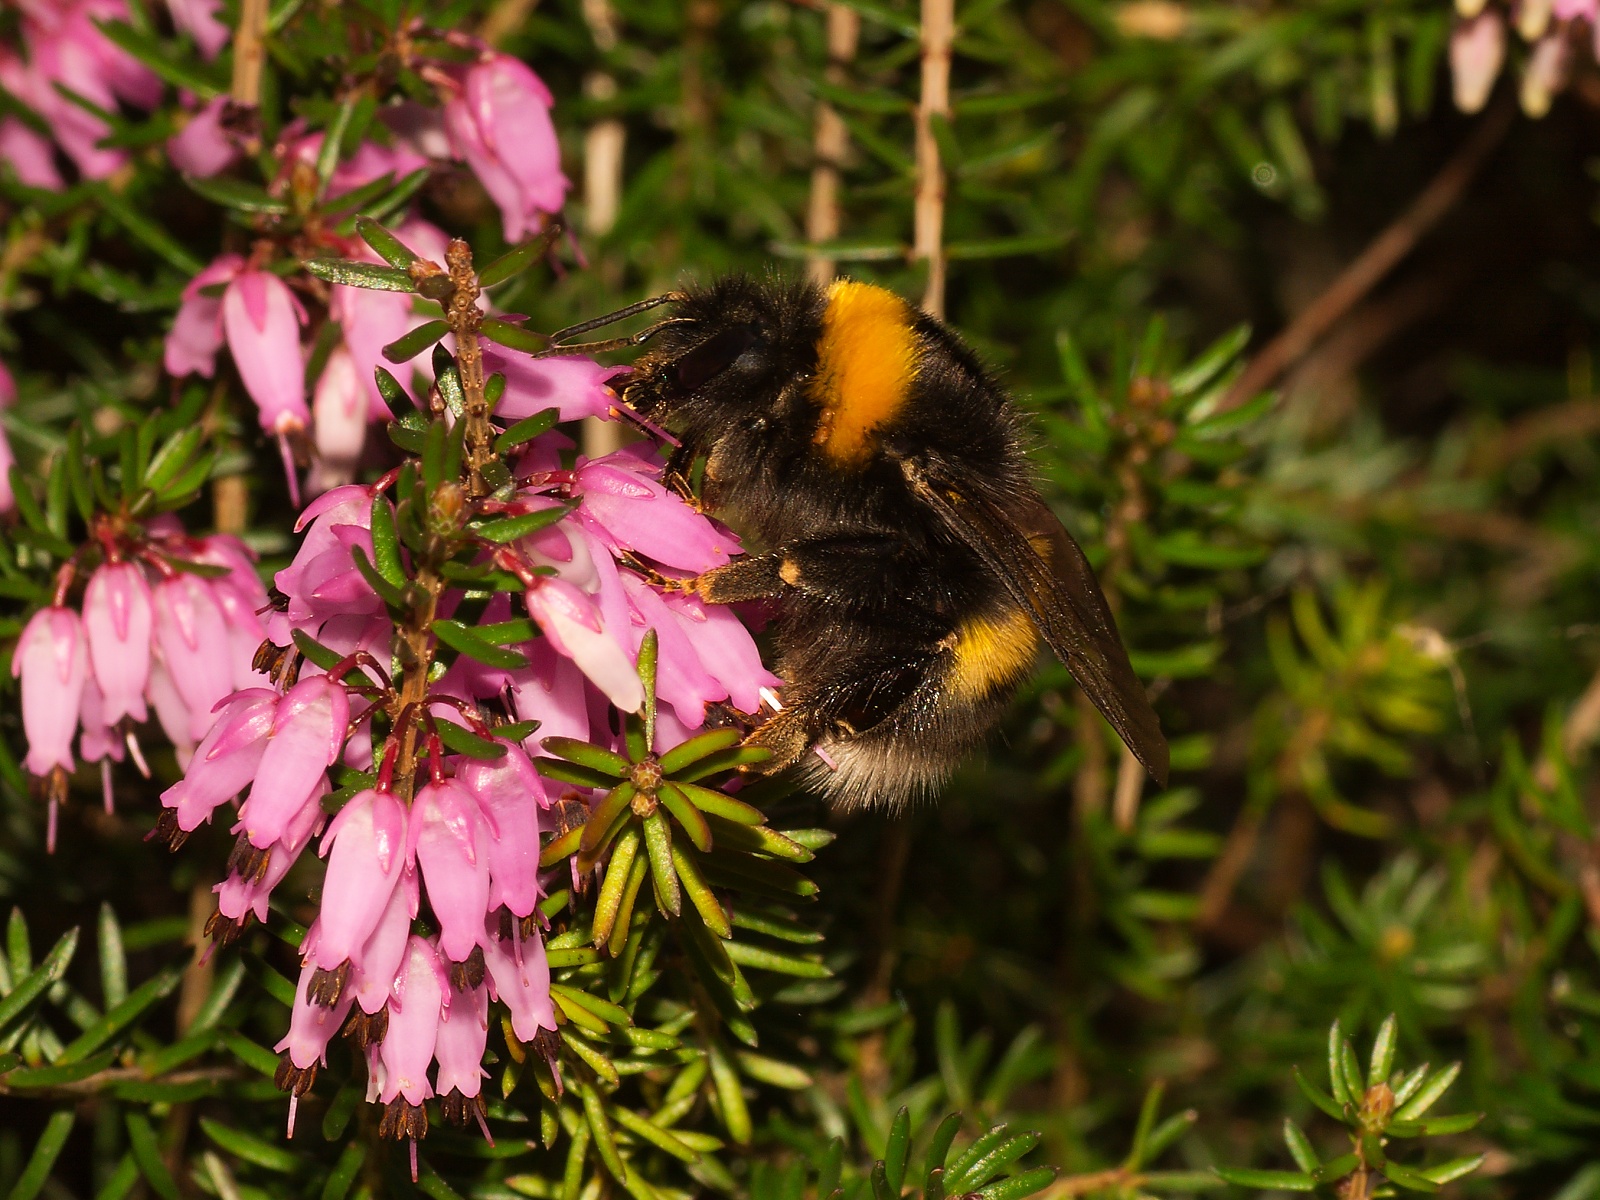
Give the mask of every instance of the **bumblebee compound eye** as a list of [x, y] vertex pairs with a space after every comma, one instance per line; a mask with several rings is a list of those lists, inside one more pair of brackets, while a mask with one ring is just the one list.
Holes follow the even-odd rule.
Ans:
[[685, 392], [693, 392], [730, 367], [747, 351], [754, 347], [762, 340], [759, 331], [752, 325], [738, 325], [718, 332], [677, 358], [671, 368], [678, 384]]

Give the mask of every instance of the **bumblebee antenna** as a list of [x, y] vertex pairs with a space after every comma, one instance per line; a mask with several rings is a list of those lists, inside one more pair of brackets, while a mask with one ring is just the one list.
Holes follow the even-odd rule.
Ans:
[[[589, 332], [667, 303], [684, 299], [682, 293], [672, 292], [645, 299], [602, 316], [564, 328], [550, 335], [551, 351], [545, 351], [547, 355], [570, 337]], [[612, 339], [619, 344], [608, 348], [619, 348], [630, 343], [632, 339]], [[589, 346], [599, 346], [603, 343], [593, 343]]]
[[[689, 318], [668, 318], [632, 335], [598, 341], [579, 343], [562, 343], [553, 338], [553, 344], [542, 351], [531, 355], [535, 359], [595, 354], [642, 345], [662, 330], [670, 326], [689, 322]], [[663, 297], [643, 304], [646, 308], [673, 298]], [[563, 333], [582, 332], [584, 326], [577, 326]], [[640, 306], [634, 306], [634, 311], [641, 311]], [[599, 323], [605, 323], [607, 319], [601, 319]]]

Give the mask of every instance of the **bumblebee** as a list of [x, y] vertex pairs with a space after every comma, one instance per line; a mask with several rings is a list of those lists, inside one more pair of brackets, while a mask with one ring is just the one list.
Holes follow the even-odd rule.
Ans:
[[[677, 585], [715, 603], [775, 600], [776, 671], [786, 680], [779, 708], [750, 732], [746, 742], [772, 751], [763, 771], [799, 766], [806, 782], [842, 808], [896, 807], [934, 792], [992, 728], [1047, 644], [1155, 780], [1165, 783], [1169, 750], [1088, 561], [1038, 494], [1025, 454], [1022, 420], [1005, 391], [949, 327], [881, 287], [842, 278], [825, 289], [807, 281], [734, 276], [651, 300], [552, 335], [551, 354], [606, 349], [653, 340], [626, 383], [623, 400], [640, 415], [669, 428], [682, 440], [667, 466], [667, 479], [684, 492], [694, 463], [705, 458], [699, 500], [766, 547]], [[671, 304], [669, 317], [633, 338], [574, 345], [571, 337], [656, 304]]]

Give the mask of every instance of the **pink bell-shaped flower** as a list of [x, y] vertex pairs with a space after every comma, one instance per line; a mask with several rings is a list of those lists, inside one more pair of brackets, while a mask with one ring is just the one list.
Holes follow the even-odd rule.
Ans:
[[237, 794], [254, 779], [265, 750], [280, 697], [269, 689], [256, 688], [234, 694], [220, 712], [191, 757], [184, 777], [162, 794], [162, 805], [175, 810], [177, 826], [187, 834], [209, 819], [216, 808]]
[[305, 391], [305, 366], [298, 332], [306, 316], [284, 281], [270, 272], [246, 269], [230, 282], [223, 296], [222, 312], [225, 337], [245, 388], [257, 406], [262, 429], [278, 434], [305, 429], [310, 420]]
[[390, 1003], [388, 1025], [378, 1050], [384, 1076], [378, 1099], [391, 1110], [385, 1114], [381, 1133], [414, 1138], [426, 1132], [426, 1117], [420, 1107], [435, 1094], [427, 1074], [435, 1052], [446, 986], [443, 968], [432, 943], [414, 935], [408, 938], [405, 955]]
[[109, 726], [128, 716], [140, 723], [149, 716], [144, 695], [150, 671], [153, 619], [151, 592], [141, 569], [132, 562], [105, 563], [94, 571], [86, 588], [83, 603], [83, 620], [90, 662], [103, 701], [102, 718]]
[[159, 582], [153, 590], [155, 644], [166, 667], [171, 682], [189, 712], [189, 740], [201, 739], [210, 727], [214, 707], [234, 690], [230, 637], [222, 611], [207, 581], [192, 574], [181, 572]]
[[297, 1100], [311, 1089], [319, 1068], [326, 1065], [327, 1046], [343, 1024], [351, 1006], [349, 997], [331, 1009], [314, 1001], [310, 994], [312, 967], [308, 965], [303, 968], [297, 985], [289, 1029], [274, 1049], [283, 1056], [275, 1075], [277, 1086], [291, 1094], [287, 1136], [293, 1137]]
[[732, 534], [693, 509], [684, 500], [661, 485], [654, 476], [660, 472], [627, 450], [579, 466], [576, 481], [581, 494], [578, 518], [599, 527], [613, 548], [624, 547], [666, 566], [698, 573], [726, 564], [740, 545]]
[[445, 1118], [455, 1124], [464, 1125], [471, 1119], [476, 1119], [486, 1139], [492, 1143], [486, 1124], [484, 1105], [480, 1095], [482, 1080], [487, 1074], [482, 1065], [488, 1034], [488, 990], [481, 984], [463, 991], [453, 988], [448, 992], [441, 1022], [438, 1028], [434, 1053], [438, 1066], [435, 1086]]
[[430, 903], [440, 925], [439, 952], [451, 963], [464, 963], [482, 941], [490, 888], [489, 859], [489, 832], [475, 800], [461, 784], [451, 779], [427, 784], [417, 794], [412, 807], [408, 859], [419, 867]]
[[485, 352], [485, 369], [506, 375], [506, 389], [494, 412], [498, 419], [519, 420], [551, 408], [557, 409], [563, 422], [593, 416], [609, 420], [617, 415], [618, 396], [608, 381], [629, 371], [627, 367], [600, 364], [591, 359], [577, 356], [536, 359], [529, 355], [501, 348]]
[[543, 894], [538, 884], [540, 845], [540, 810], [549, 805], [544, 786], [525, 753], [513, 746], [498, 760], [463, 760], [458, 766], [457, 779], [474, 796], [491, 823], [493, 833], [488, 850], [490, 885], [486, 908], [490, 913], [504, 906], [516, 918], [530, 917]]
[[193, 38], [204, 59], [208, 61], [214, 59], [231, 36], [231, 30], [220, 18], [222, 7], [221, 0], [166, 0], [175, 27]]
[[351, 482], [365, 443], [369, 413], [368, 394], [349, 350], [340, 345], [332, 352], [315, 387], [312, 406], [313, 438], [317, 459], [312, 491], [320, 491]]
[[445, 105], [445, 125], [454, 154], [465, 161], [501, 210], [505, 239], [514, 243], [539, 227], [541, 215], [560, 211], [569, 183], [560, 168], [560, 148], [549, 112], [554, 98], [534, 71], [512, 56], [490, 52], [466, 70], [459, 95]]
[[79, 614], [59, 605], [40, 609], [24, 627], [12, 660], [12, 674], [21, 678], [21, 710], [28, 751], [23, 765], [35, 776], [46, 776], [58, 767], [68, 772], [73, 769], [72, 740], [77, 729], [82, 696], [88, 672], [88, 655]]
[[230, 282], [244, 269], [245, 260], [239, 255], [229, 253], [218, 257], [185, 286], [176, 319], [164, 342], [164, 366], [167, 372], [177, 378], [195, 372], [209, 379], [214, 375], [216, 355], [224, 343], [222, 296], [207, 294], [214, 286]]
[[228, 134], [222, 122], [228, 103], [227, 97], [217, 96], [193, 113], [180, 132], [168, 139], [166, 146], [169, 162], [182, 173], [199, 178], [209, 178], [228, 168], [241, 154], [239, 146]]
[[490, 929], [483, 946], [491, 996], [507, 1005], [511, 1015], [514, 1035], [523, 1043], [532, 1043], [541, 1029], [556, 1030], [554, 1007], [550, 992], [550, 974], [542, 938], [536, 933], [524, 938], [514, 924], [513, 938], [500, 938]]
[[248, 797], [240, 812], [240, 826], [253, 846], [264, 849], [282, 837], [289, 823], [322, 778], [323, 772], [339, 759], [349, 718], [349, 700], [345, 688], [324, 674], [302, 679], [284, 696], [275, 713], [273, 728]]
[[574, 662], [588, 679], [619, 709], [626, 712], [637, 712], [643, 702], [643, 688], [628, 651], [603, 627], [599, 610], [595, 602], [575, 585], [560, 579], [547, 578], [541, 580], [525, 594], [527, 609], [556, 649]]
[[306, 959], [331, 972], [357, 957], [380, 922], [404, 865], [406, 846], [406, 808], [390, 793], [370, 789], [358, 793], [345, 804], [324, 834], [322, 853], [328, 859], [314, 951]]

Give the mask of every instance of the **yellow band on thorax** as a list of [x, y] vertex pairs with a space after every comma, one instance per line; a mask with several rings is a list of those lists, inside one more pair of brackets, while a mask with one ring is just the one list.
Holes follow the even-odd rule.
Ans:
[[818, 351], [818, 370], [811, 386], [811, 396], [821, 410], [814, 440], [828, 457], [841, 464], [860, 460], [870, 449], [873, 432], [892, 419], [905, 402], [917, 372], [914, 310], [900, 296], [873, 285], [840, 279], [830, 286]]

